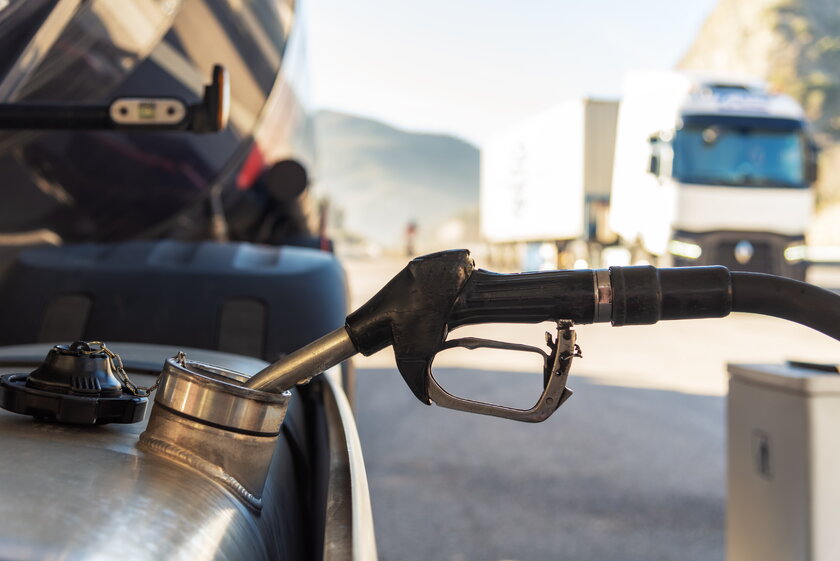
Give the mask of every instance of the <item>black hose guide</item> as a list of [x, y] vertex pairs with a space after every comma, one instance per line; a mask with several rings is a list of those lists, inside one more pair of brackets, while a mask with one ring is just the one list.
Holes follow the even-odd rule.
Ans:
[[732, 299], [730, 273], [724, 266], [670, 268], [657, 268], [650, 266], [610, 267], [613, 303], [611, 322], [614, 326], [653, 324], [661, 320], [711, 318], [726, 317], [732, 310]]

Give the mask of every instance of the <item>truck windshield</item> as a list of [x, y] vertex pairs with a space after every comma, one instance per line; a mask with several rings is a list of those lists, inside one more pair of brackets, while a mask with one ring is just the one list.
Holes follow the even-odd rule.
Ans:
[[675, 135], [674, 142], [673, 178], [686, 183], [752, 187], [807, 188], [805, 177], [805, 147], [801, 125], [794, 121], [772, 122], [768, 119], [752, 119], [748, 121], [687, 122]]

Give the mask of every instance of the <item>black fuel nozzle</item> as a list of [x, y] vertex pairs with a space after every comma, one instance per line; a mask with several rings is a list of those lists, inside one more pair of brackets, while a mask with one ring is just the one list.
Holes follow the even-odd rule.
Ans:
[[607, 270], [566, 270], [505, 274], [475, 269], [467, 250], [459, 250], [425, 256], [414, 260], [366, 304], [348, 317], [346, 328], [358, 351], [368, 355], [387, 345], [393, 345], [397, 366], [412, 391], [424, 404], [435, 400], [429, 389], [441, 394], [435, 387], [431, 369], [435, 355], [442, 349], [449, 331], [464, 325], [486, 323], [520, 323], [563, 322], [569, 325], [610, 322], [615, 326], [650, 324], [661, 320], [724, 317], [732, 311], [730, 274], [726, 267], [707, 267], [660, 269], [651, 266], [629, 267], [614, 267]]
[[496, 273], [476, 268], [468, 250], [450, 250], [415, 258], [366, 303], [347, 317], [346, 326], [276, 362], [253, 377], [247, 385], [260, 389], [286, 389], [357, 353], [368, 355], [393, 345], [397, 367], [411, 390], [423, 403], [430, 403], [431, 365], [437, 353], [442, 351], [450, 330], [469, 324], [562, 322], [564, 335], [575, 324], [611, 322], [615, 325], [645, 324], [667, 319], [726, 316], [731, 310], [731, 290], [728, 271], [723, 266], [685, 269], [657, 269], [653, 267], [615, 267], [608, 270], [567, 270], [506, 274]]
[[9, 374], [0, 377], [0, 407], [10, 411], [35, 417], [42, 420], [79, 424], [133, 423], [143, 419], [148, 400], [146, 396], [139, 396], [127, 390], [115, 374], [112, 356], [104, 350], [104, 345], [96, 346], [83, 341], [78, 341], [68, 345], [56, 345], [48, 353], [42, 364], [30, 373]]

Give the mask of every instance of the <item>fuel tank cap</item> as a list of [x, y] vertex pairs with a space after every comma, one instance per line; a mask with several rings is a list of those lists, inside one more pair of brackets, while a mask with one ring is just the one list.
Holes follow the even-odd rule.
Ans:
[[114, 357], [119, 358], [102, 344], [77, 341], [71, 344], [54, 346], [48, 353], [42, 364], [32, 372], [9, 374], [0, 377], [0, 407], [9, 411], [32, 416], [38, 419], [74, 424], [136, 423], [143, 419], [148, 402], [148, 397], [130, 389], [119, 379], [114, 369], [121, 368], [114, 365]]

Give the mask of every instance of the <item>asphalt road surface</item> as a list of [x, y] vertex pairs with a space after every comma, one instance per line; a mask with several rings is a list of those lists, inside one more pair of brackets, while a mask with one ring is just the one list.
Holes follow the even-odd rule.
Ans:
[[[580, 326], [577, 337], [585, 355], [573, 365], [570, 385], [576, 392], [548, 422], [532, 425], [451, 411], [418, 403], [395, 370], [390, 349], [358, 362], [357, 406], [359, 429], [367, 466], [380, 557], [383, 561], [552, 560], [724, 560], [725, 547], [725, 424], [726, 362], [772, 363], [792, 358], [840, 363], [840, 345], [829, 338], [781, 320], [741, 314], [724, 319], [666, 323], [645, 327]], [[527, 407], [537, 399], [540, 381], [533, 364], [517, 357], [479, 351], [465, 351], [436, 361], [439, 376], [453, 393]], [[359, 305], [404, 265], [404, 260], [347, 261], [354, 304]], [[540, 345], [544, 326], [470, 328], [469, 334]], [[840, 286], [840, 271], [816, 271], [810, 279], [826, 286]]]

